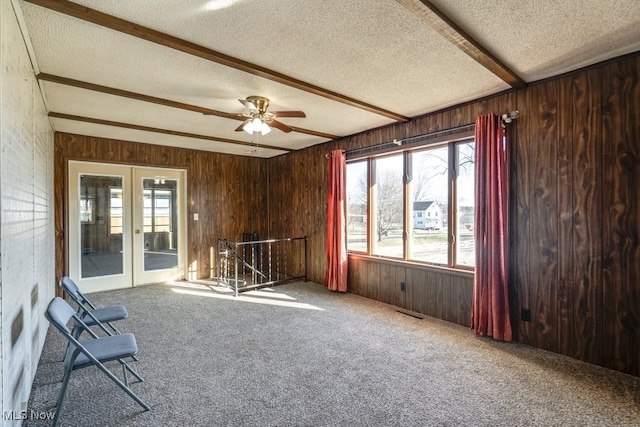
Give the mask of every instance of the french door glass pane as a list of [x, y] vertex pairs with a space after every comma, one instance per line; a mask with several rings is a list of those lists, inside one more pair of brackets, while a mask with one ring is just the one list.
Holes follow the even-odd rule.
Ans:
[[174, 268], [178, 266], [177, 244], [178, 240], [177, 214], [177, 180], [146, 178], [143, 181], [143, 221], [144, 261], [144, 270], [148, 271]]
[[374, 159], [375, 180], [374, 189], [376, 202], [374, 206], [376, 218], [374, 226], [376, 240], [374, 254], [402, 258], [403, 256], [403, 212], [404, 208], [403, 197], [403, 154]]
[[412, 202], [411, 213], [413, 230], [409, 237], [411, 239], [409, 259], [444, 265], [448, 265], [448, 226], [447, 222], [448, 196], [449, 189], [448, 146], [442, 147], [419, 151], [412, 153], [412, 170], [410, 174], [412, 178], [411, 186], [412, 192], [411, 198]]
[[456, 144], [457, 152], [457, 165], [458, 175], [456, 180], [457, 192], [457, 197], [456, 204], [457, 208], [456, 253], [456, 262], [458, 265], [471, 266], [475, 265], [474, 217], [475, 197], [474, 161], [475, 155], [475, 143], [473, 141]]
[[122, 177], [90, 175], [82, 175], [80, 179], [80, 193], [81, 265], [81, 277], [86, 278], [119, 274], [123, 274], [123, 252], [122, 229], [123, 223], [122, 208]]

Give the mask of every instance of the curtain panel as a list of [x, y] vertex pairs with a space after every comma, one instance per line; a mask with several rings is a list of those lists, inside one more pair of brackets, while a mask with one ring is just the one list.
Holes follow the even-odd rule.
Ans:
[[475, 160], [476, 182], [475, 225], [476, 259], [471, 324], [477, 335], [490, 336], [497, 340], [512, 341], [508, 289], [508, 257], [509, 253], [508, 214], [509, 173], [508, 168], [508, 144], [500, 118], [494, 114], [478, 117], [475, 128], [475, 141], [476, 147]]
[[327, 234], [327, 257], [324, 284], [330, 290], [341, 292], [347, 292], [347, 264], [346, 231], [346, 158], [342, 150], [334, 150], [329, 154], [328, 205]]

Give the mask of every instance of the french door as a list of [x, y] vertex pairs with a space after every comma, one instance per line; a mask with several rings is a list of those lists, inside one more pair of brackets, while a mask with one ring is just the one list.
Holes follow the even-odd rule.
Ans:
[[122, 166], [71, 161], [69, 165], [68, 215], [67, 215], [69, 275], [78, 285], [83, 293], [115, 289], [185, 278], [185, 261], [186, 235], [184, 223], [185, 213], [185, 171], [180, 170]]

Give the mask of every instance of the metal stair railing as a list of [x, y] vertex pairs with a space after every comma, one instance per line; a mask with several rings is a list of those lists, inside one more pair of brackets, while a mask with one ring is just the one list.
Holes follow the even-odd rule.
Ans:
[[[217, 282], [234, 290], [236, 296], [242, 291], [276, 285], [297, 280], [307, 280], [307, 236], [303, 237], [260, 240], [238, 241], [231, 241], [224, 239], [218, 239]], [[248, 236], [244, 234], [243, 240]], [[252, 235], [257, 237], [257, 232]]]

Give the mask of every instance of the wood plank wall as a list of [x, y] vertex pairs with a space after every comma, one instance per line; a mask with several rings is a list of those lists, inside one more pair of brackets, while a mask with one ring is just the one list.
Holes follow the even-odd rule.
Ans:
[[[640, 194], [640, 57], [636, 55], [532, 86], [518, 93], [518, 105], [523, 114], [518, 126], [516, 205], [519, 213], [514, 224], [517, 238], [513, 252], [519, 257], [511, 283], [517, 296], [511, 316], [517, 326], [517, 339], [521, 342], [635, 375], [640, 377], [640, 211], [638, 201]], [[520, 308], [530, 308], [532, 322], [521, 322], [519, 318]]]
[[[560, 77], [424, 116], [403, 124], [392, 125], [267, 160], [248, 158], [63, 134], [56, 134], [56, 190], [57, 276], [64, 272], [64, 205], [66, 161], [70, 159], [185, 168], [189, 171], [188, 196], [191, 213], [199, 211], [200, 221], [188, 224], [190, 277], [210, 277], [215, 266], [210, 257], [218, 237], [236, 239], [244, 232], [259, 231], [262, 237], [308, 237], [308, 278], [323, 283], [326, 245], [327, 165], [325, 154], [336, 148], [348, 150], [472, 123], [477, 116], [491, 112], [502, 113], [518, 109], [521, 117], [513, 123], [511, 149], [512, 172], [510, 298], [514, 340], [640, 377], [640, 56], [636, 54]], [[461, 325], [469, 325], [473, 278], [468, 274], [350, 255], [349, 262], [349, 291]], [[521, 321], [521, 309], [530, 309], [531, 321]], [[400, 291], [400, 282], [406, 282], [406, 292]]]
[[[218, 238], [241, 240], [242, 233], [257, 231], [264, 234], [267, 229], [266, 199], [267, 195], [267, 160], [147, 144], [143, 144], [60, 133], [55, 134], [55, 174], [56, 275], [57, 279], [67, 273], [65, 231], [65, 200], [67, 181], [67, 166], [69, 160], [76, 160], [187, 169], [188, 229], [188, 276], [192, 279], [213, 277], [216, 273], [216, 250]], [[193, 221], [193, 213], [199, 213], [199, 221]]]
[[[385, 127], [278, 157], [269, 161], [269, 189], [270, 233], [277, 235], [309, 235], [309, 279], [322, 283], [325, 268], [327, 153], [336, 148], [348, 150], [475, 122], [475, 117], [489, 112], [502, 113], [518, 109], [521, 117], [513, 123], [511, 148], [512, 173], [510, 299], [515, 340], [524, 343], [634, 375], [640, 376], [640, 124], [640, 56], [635, 54], [570, 74], [531, 85], [527, 88], [464, 104], [401, 124]], [[464, 325], [469, 325], [473, 280], [466, 275], [357, 256], [349, 256], [349, 290], [366, 297]], [[521, 309], [530, 309], [531, 321], [521, 321]], [[406, 292], [400, 292], [399, 282], [406, 282]]]

